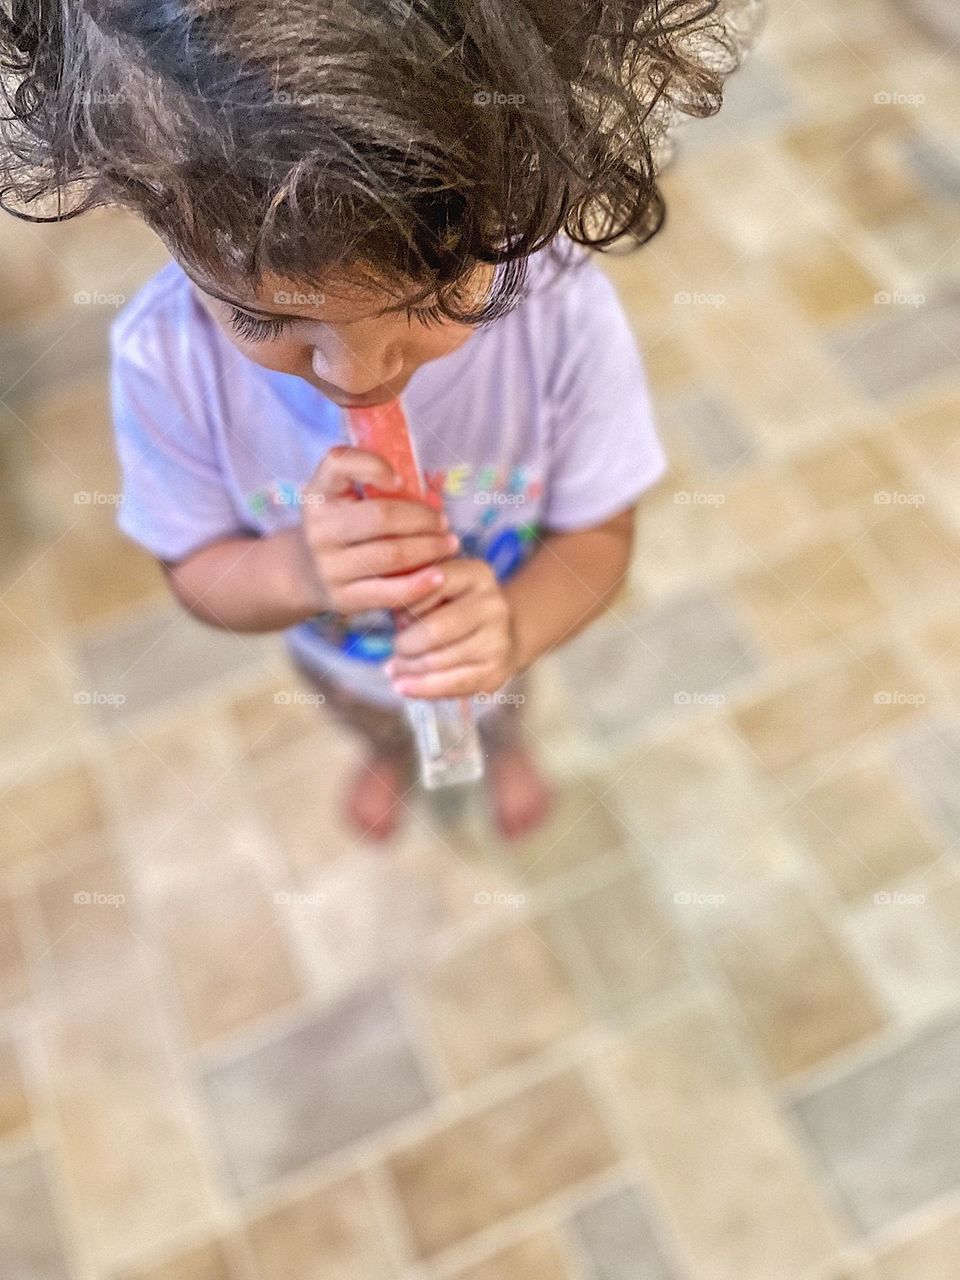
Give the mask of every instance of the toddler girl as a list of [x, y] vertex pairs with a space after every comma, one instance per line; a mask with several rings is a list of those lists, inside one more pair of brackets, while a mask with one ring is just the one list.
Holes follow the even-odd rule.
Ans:
[[[663, 220], [654, 157], [671, 116], [712, 112], [736, 51], [711, 0], [283, 0], [16, 0], [0, 27], [8, 110], [2, 126], [3, 205], [23, 217], [60, 219], [106, 203], [135, 210], [162, 239], [174, 258], [123, 311], [112, 331], [113, 405], [124, 487], [119, 526], [161, 561], [175, 597], [199, 620], [234, 631], [284, 631], [293, 660], [369, 746], [345, 800], [355, 826], [380, 838], [395, 830], [410, 779], [410, 742], [399, 699], [476, 695], [494, 812], [503, 833], [516, 836], [542, 818], [548, 793], [521, 731], [522, 675], [541, 655], [573, 636], [608, 605], [630, 564], [636, 500], [663, 472], [640, 359], [614, 292], [586, 250], [649, 239]], [[346, 444], [343, 408], [402, 399], [436, 508], [400, 499], [356, 500], [362, 483], [389, 489], [395, 478], [383, 459]], [[389, 620], [398, 608], [409, 621], [399, 630]]]

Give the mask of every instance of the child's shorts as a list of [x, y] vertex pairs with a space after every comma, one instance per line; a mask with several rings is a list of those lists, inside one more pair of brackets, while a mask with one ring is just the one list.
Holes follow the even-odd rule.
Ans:
[[[361, 735], [378, 753], [399, 754], [413, 749], [412, 731], [402, 710], [383, 706], [362, 699], [346, 689], [330, 676], [307, 667], [294, 659], [294, 665], [308, 682], [323, 696], [324, 704], [338, 724]], [[485, 750], [490, 751], [518, 742], [521, 730], [521, 710], [526, 700], [529, 683], [528, 676], [524, 673], [511, 680], [492, 697], [493, 705], [478, 720], [478, 727]]]

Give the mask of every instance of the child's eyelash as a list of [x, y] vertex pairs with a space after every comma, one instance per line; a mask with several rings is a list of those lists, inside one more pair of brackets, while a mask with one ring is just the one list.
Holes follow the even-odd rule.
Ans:
[[434, 305], [422, 308], [413, 308], [408, 310], [408, 318], [415, 318], [421, 323], [428, 326], [441, 322], [446, 318], [438, 305]]
[[277, 338], [285, 329], [290, 321], [280, 317], [266, 319], [257, 317], [235, 307], [231, 307], [230, 320], [235, 332], [247, 340], [253, 342], [259, 342]]
[[[230, 322], [236, 333], [248, 341], [261, 342], [277, 338], [284, 332], [290, 321], [282, 317], [261, 318], [235, 307], [230, 308]], [[438, 305], [428, 307], [409, 309], [408, 318], [417, 320], [427, 326], [442, 323], [445, 317]]]

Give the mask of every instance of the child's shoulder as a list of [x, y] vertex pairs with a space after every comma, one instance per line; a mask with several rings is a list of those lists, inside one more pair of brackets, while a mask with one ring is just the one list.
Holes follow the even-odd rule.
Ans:
[[197, 350], [207, 340], [202, 310], [196, 300], [190, 280], [177, 263], [171, 261], [143, 285], [119, 313], [111, 326], [110, 338], [111, 354], [114, 361], [129, 361], [136, 364], [148, 363], [152, 365], [161, 358], [166, 364], [175, 366], [179, 356]]

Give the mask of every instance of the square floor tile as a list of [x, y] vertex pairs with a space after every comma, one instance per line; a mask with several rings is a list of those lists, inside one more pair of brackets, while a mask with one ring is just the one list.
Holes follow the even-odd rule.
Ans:
[[559, 1241], [552, 1234], [545, 1232], [510, 1247], [477, 1265], [455, 1273], [451, 1280], [573, 1280]]
[[[169, 701], [195, 693], [223, 677], [251, 668], [263, 660], [272, 647], [261, 636], [231, 634], [205, 626], [174, 605], [151, 609], [100, 634], [87, 636], [78, 643], [77, 654], [88, 690], [102, 700], [96, 703], [103, 722], [109, 725], [153, 709]], [[106, 698], [123, 698], [119, 704]]]
[[232, 864], [225, 875], [199, 875], [179, 893], [166, 896], [153, 915], [182, 1003], [190, 1042], [198, 1046], [241, 1028], [298, 999], [302, 991], [276, 899], [278, 891], [267, 885], [244, 864]]
[[954, 1016], [901, 1048], [802, 1095], [793, 1106], [794, 1115], [816, 1152], [822, 1167], [832, 1179], [854, 1225], [864, 1233], [876, 1232], [938, 1197], [960, 1189], [960, 1104], [956, 1084], [956, 1064], [960, 1050], [960, 1024]]
[[513, 842], [508, 853], [509, 861], [525, 880], [533, 884], [544, 883], [557, 876], [584, 867], [600, 856], [613, 854], [625, 859], [630, 840], [630, 832], [618, 815], [611, 796], [610, 780], [602, 774], [562, 779], [555, 784], [552, 807], [543, 825], [530, 835]]
[[77, 763], [50, 771], [29, 770], [23, 778], [11, 786], [0, 796], [4, 813], [4, 845], [1, 864], [11, 865], [30, 858], [43, 858], [60, 852], [60, 847], [70, 841], [92, 835], [101, 829], [105, 820], [105, 811], [96, 780], [87, 764]]
[[0, 1160], [0, 1272], [6, 1280], [70, 1280], [72, 1273], [65, 1257], [57, 1212], [51, 1198], [47, 1162], [39, 1151], [32, 1147], [20, 1154]]
[[108, 1273], [136, 1256], [161, 1250], [185, 1232], [211, 1230], [214, 1207], [210, 1174], [184, 1089], [172, 1057], [155, 992], [143, 981], [104, 989], [74, 989], [45, 1028], [50, 1084], [58, 1138], [58, 1161], [88, 1253], [95, 1266]]
[[723, 913], [711, 934], [713, 951], [775, 1076], [784, 1077], [810, 1066], [880, 1030], [886, 1020], [843, 940], [835, 937], [799, 894], [791, 893], [746, 911]]
[[736, 596], [752, 626], [755, 642], [774, 659], [793, 655], [818, 642], [841, 636], [847, 631], [880, 617], [883, 605], [853, 548], [839, 539], [805, 547], [787, 558], [773, 561], [766, 567], [752, 571], [740, 579], [736, 587]]
[[15, 1005], [26, 999], [30, 992], [30, 986], [18, 919], [18, 911], [14, 899], [0, 894], [0, 1007]]
[[725, 895], [763, 880], [791, 861], [792, 853], [783, 823], [778, 823], [734, 739], [723, 725], [686, 726], [681, 732], [621, 756], [614, 770], [616, 800], [628, 825], [636, 848], [661, 886], [666, 900], [676, 907], [691, 907], [703, 895]]
[[428, 1256], [593, 1175], [610, 1166], [617, 1158], [607, 1129], [580, 1077], [573, 1072], [540, 1083], [479, 1113], [468, 1116], [401, 1150], [388, 1160], [420, 1254]]
[[652, 1217], [638, 1189], [632, 1186], [624, 1186], [584, 1205], [575, 1212], [571, 1220], [572, 1233], [580, 1251], [588, 1262], [590, 1280], [685, 1280], [684, 1273], [668, 1260], [652, 1223]]
[[875, 308], [830, 337], [829, 349], [841, 368], [867, 393], [878, 398], [904, 394], [953, 369], [956, 364], [956, 352], [960, 347], [960, 293], [953, 291], [930, 298], [918, 306], [892, 304]]
[[110, 1280], [233, 1280], [234, 1275], [229, 1262], [219, 1242], [214, 1241], [178, 1253], [162, 1262], [122, 1271]]
[[916, 716], [927, 699], [918, 676], [912, 673], [892, 651], [880, 647], [854, 657], [838, 655], [829, 665], [815, 673], [803, 675], [734, 713], [732, 721], [760, 762], [772, 772], [789, 769], [819, 754], [837, 750], [871, 733]]
[[579, 698], [584, 721], [598, 737], [637, 731], [654, 716], [683, 714], [697, 705], [694, 697], [720, 693], [732, 683], [759, 670], [759, 661], [728, 603], [711, 592], [686, 596], [655, 609], [620, 610], [578, 637], [558, 657], [562, 672]]
[[826, 873], [845, 900], [855, 901], [900, 877], [929, 865], [940, 852], [922, 820], [918, 807], [885, 763], [875, 762], [824, 777], [808, 789], [803, 789], [799, 803], [791, 807], [787, 820], [803, 838], [805, 849]]
[[381, 989], [361, 994], [271, 1042], [206, 1068], [202, 1078], [230, 1178], [241, 1195], [259, 1188], [427, 1106], [431, 1093], [393, 998]]
[[876, 1280], [929, 1280], [955, 1280], [957, 1273], [957, 1261], [960, 1256], [960, 1217], [950, 1215], [925, 1226], [903, 1243], [893, 1246], [878, 1257], [876, 1264]]
[[617, 1011], [655, 994], [684, 977], [686, 971], [676, 922], [657, 901], [650, 877], [638, 871], [631, 871], [577, 898], [557, 913], [578, 941], [578, 953], [583, 955], [601, 994], [603, 1012]]
[[23, 1078], [16, 1043], [13, 1039], [0, 1039], [0, 1139], [16, 1134], [22, 1133], [30, 1121], [30, 1105]]
[[[960, 568], [960, 537], [942, 521], [932, 504], [923, 501], [919, 506], [878, 507], [878, 511], [885, 512], [871, 527], [866, 540], [892, 575], [900, 591], [908, 596], [953, 593]], [[914, 484], [915, 496], [922, 499], [926, 495]]]
[[453, 1079], [461, 1086], [536, 1054], [583, 1027], [585, 1020], [560, 961], [535, 925], [521, 924], [496, 933], [443, 959], [418, 982], [434, 1036]]
[[661, 1208], [697, 1280], [807, 1280], [834, 1252], [837, 1237], [823, 1200], [809, 1176], [803, 1159], [765, 1092], [748, 1073], [723, 1030], [703, 1008], [693, 1008], [635, 1033], [610, 1052], [609, 1073], [632, 1141], [639, 1150], [652, 1197]]
[[395, 1274], [385, 1250], [382, 1226], [361, 1177], [353, 1175], [283, 1203], [248, 1222], [246, 1232], [258, 1280], [322, 1280], [348, 1277], [352, 1280], [392, 1280]]
[[844, 508], [854, 508], [870, 525], [885, 513], [876, 500], [878, 493], [904, 492], [912, 487], [891, 449], [889, 435], [878, 429], [867, 434], [819, 445], [798, 457], [794, 463], [795, 472], [813, 504], [820, 510], [829, 512]]
[[896, 767], [912, 795], [952, 845], [960, 841], [960, 726], [945, 720], [932, 720], [904, 737], [897, 746], [895, 753]]

